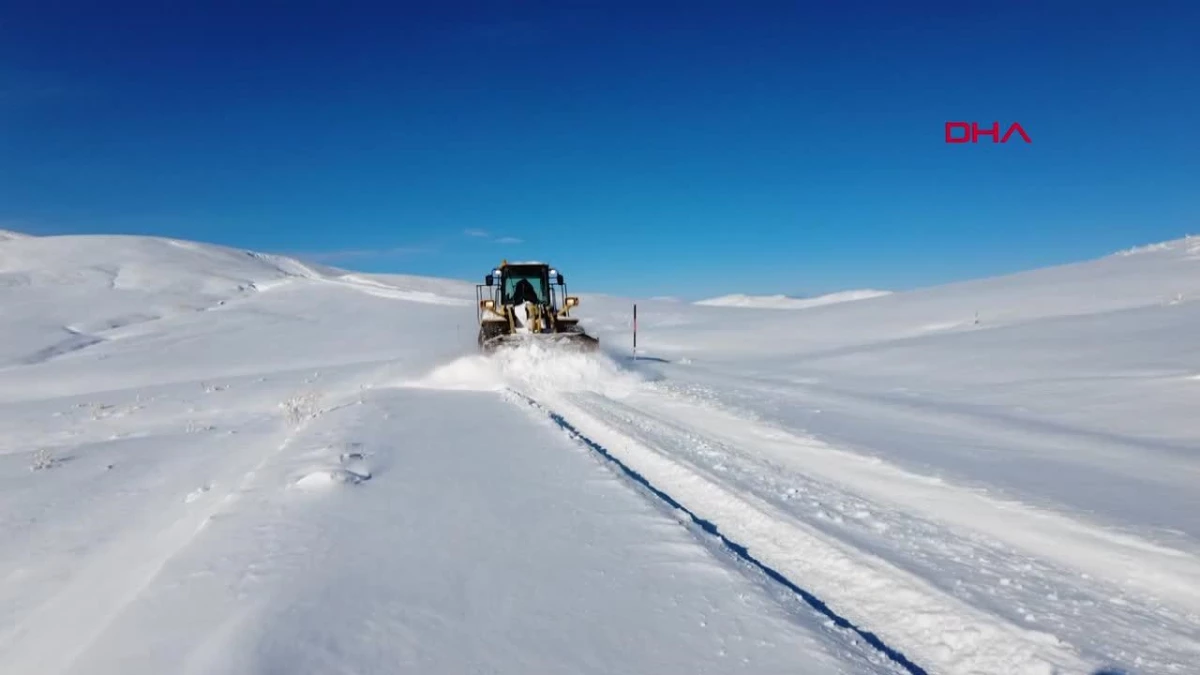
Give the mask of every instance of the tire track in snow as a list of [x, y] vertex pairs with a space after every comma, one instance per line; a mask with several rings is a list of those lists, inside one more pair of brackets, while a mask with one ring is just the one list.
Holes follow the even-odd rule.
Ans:
[[619, 429], [603, 423], [560, 396], [549, 402], [509, 388], [515, 398], [547, 414], [552, 421], [659, 499], [688, 515], [700, 528], [718, 537], [726, 548], [796, 594], [839, 625], [854, 631], [881, 653], [910, 673], [941, 672], [972, 673], [1033, 673], [1088, 672], [1088, 666], [1072, 648], [1050, 635], [1022, 629], [943, 593], [925, 581], [867, 553], [853, 549], [792, 518], [754, 496], [734, 492], [685, 467]]
[[800, 597], [805, 603], [834, 623], [837, 627], [852, 631], [888, 659], [912, 675], [928, 675], [927, 671], [911, 661], [901, 652], [888, 645], [872, 632], [856, 625], [830, 608], [824, 601], [796, 584], [777, 570], [756, 558], [746, 547], [731, 539], [720, 530], [716, 524], [699, 516], [611, 453], [604, 447], [582, 433], [561, 415], [522, 393], [510, 389], [508, 392], [530, 406], [542, 412], [576, 441], [599, 455], [623, 475], [672, 508], [681, 512], [706, 533], [716, 538], [731, 553]]
[[1012, 499], [1005, 499], [906, 470], [886, 461], [851, 452], [810, 437], [798, 435], [721, 410], [668, 397], [639, 398], [637, 410], [658, 420], [681, 426], [730, 447], [753, 448], [757, 456], [776, 462], [782, 470], [806, 474], [874, 502], [965, 532], [974, 532], [1000, 541], [1035, 558], [1045, 559], [1171, 606], [1178, 612], [1200, 612], [1200, 561], [1186, 552], [1152, 542], [1129, 533], [1116, 531], [1089, 523], [1072, 514], [1037, 508]]
[[[736, 428], [726, 428], [728, 414], [703, 405], [636, 394], [623, 400], [581, 392], [566, 394], [600, 424], [620, 430], [641, 444], [731, 492], [747, 495], [851, 548], [876, 554], [951, 596], [1010, 623], [1055, 635], [1098, 662], [1136, 667], [1139, 672], [1181, 673], [1200, 656], [1195, 614], [1059, 562], [1055, 555], [1041, 556], [1001, 541], [1003, 533], [956, 526], [974, 503], [956, 506], [956, 486], [932, 483], [946, 500], [941, 510], [894, 503], [853, 482], [841, 486], [838, 481], [856, 468], [825, 453], [822, 443], [781, 433], [754, 420], [742, 419]], [[1009, 523], [1027, 529], [1055, 524], [1044, 519]], [[891, 469], [889, 487], [903, 486], [905, 477]], [[866, 469], [889, 468], [864, 457]], [[1014, 519], [1019, 516], [999, 502], [995, 507]], [[1146, 574], [1167, 572], [1153, 564], [1146, 564]], [[938, 514], [951, 514], [953, 523], [940, 522]], [[1060, 533], [1055, 539], [1064, 546], [1070, 537]], [[1097, 550], [1097, 561], [1124, 556], [1107, 556]], [[769, 449], [769, 443], [785, 441], [786, 445]], [[981, 524], [995, 523], [995, 518], [986, 518]]]

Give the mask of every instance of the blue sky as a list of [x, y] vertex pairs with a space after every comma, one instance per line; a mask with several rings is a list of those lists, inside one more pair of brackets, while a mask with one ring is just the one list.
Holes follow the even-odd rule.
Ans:
[[[1200, 159], [1200, 3], [1055, 1], [921, 3], [645, 2], [582, 3], [126, 2], [15, 0], [0, 9], [0, 226], [39, 234], [120, 232], [178, 237], [307, 256], [355, 269], [476, 278], [504, 257], [549, 259], [568, 275], [574, 290], [693, 297], [729, 292], [805, 294], [860, 287], [902, 289], [1065, 262], [1199, 231]], [[946, 120], [1020, 122], [1034, 143], [946, 145], [942, 134]]]

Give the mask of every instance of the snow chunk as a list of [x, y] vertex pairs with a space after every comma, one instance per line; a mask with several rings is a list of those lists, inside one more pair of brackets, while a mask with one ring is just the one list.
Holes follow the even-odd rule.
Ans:
[[351, 484], [352, 485], [361, 483], [369, 478], [369, 474], [365, 475], [345, 469], [320, 469], [306, 474], [297, 480], [294, 485], [300, 489], [311, 491], [327, 490], [339, 485]]

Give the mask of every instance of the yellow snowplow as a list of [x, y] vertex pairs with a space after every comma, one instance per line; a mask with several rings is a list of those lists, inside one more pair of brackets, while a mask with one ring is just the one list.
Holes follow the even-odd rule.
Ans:
[[524, 344], [548, 344], [581, 351], [592, 351], [598, 348], [598, 339], [588, 334], [580, 327], [578, 318], [570, 316], [570, 310], [579, 305], [579, 298], [567, 295], [564, 276], [545, 262], [503, 262], [485, 277], [483, 284], [477, 284], [477, 310], [479, 325], [478, 344], [481, 352], [490, 353], [500, 347], [518, 346]]

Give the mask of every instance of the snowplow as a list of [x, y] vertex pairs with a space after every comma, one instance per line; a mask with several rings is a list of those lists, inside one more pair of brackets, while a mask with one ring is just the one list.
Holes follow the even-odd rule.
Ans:
[[479, 324], [478, 343], [481, 352], [489, 354], [497, 349], [532, 344], [553, 346], [578, 351], [595, 351], [599, 345], [598, 339], [588, 334], [580, 327], [578, 318], [570, 316], [570, 311], [579, 305], [579, 298], [568, 295], [564, 277], [559, 271], [542, 262], [509, 262], [505, 260], [484, 277], [484, 284], [477, 284], [477, 316]]

